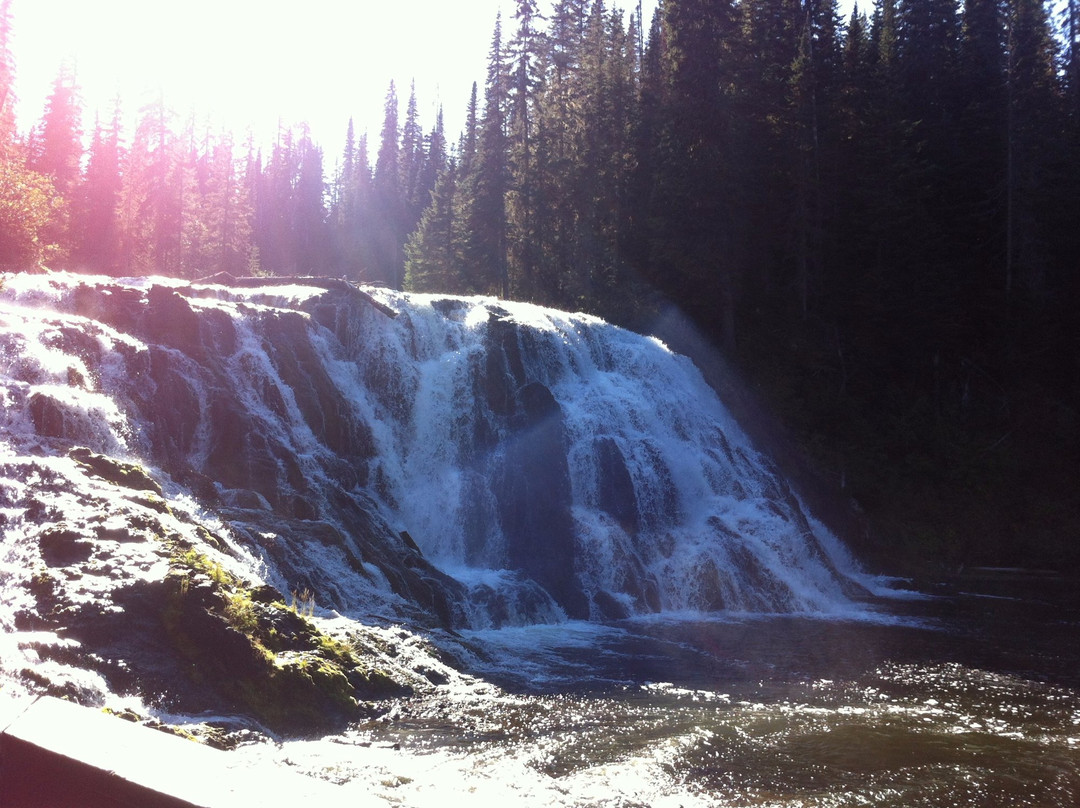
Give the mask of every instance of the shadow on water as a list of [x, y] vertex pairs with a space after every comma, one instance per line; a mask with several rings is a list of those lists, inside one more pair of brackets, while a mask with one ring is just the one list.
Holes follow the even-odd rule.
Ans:
[[921, 587], [925, 596], [875, 602], [860, 619], [827, 619], [787, 616], [657, 617], [594, 627], [579, 623], [488, 638], [505, 665], [484, 673], [516, 696], [484, 705], [481, 716], [455, 715], [458, 730], [442, 736], [438, 744], [487, 743], [509, 747], [530, 739], [547, 738], [541, 771], [563, 781], [595, 768], [646, 759], [658, 764], [668, 785], [713, 806], [1020, 806], [1066, 808], [1080, 802], [1080, 616], [1076, 580], [988, 571]]
[[639, 618], [596, 627], [588, 624], [483, 634], [485, 642], [500, 647], [500, 654], [514, 658], [514, 664], [484, 671], [486, 676], [510, 691], [525, 693], [595, 690], [657, 682], [709, 690], [770, 682], [779, 685], [827, 679], [855, 679], [884, 665], [958, 665], [1071, 689], [1080, 689], [1080, 582], [1072, 579], [989, 571], [947, 581], [922, 583], [919, 597], [876, 600], [860, 615], [838, 619], [795, 615], [686, 615]]

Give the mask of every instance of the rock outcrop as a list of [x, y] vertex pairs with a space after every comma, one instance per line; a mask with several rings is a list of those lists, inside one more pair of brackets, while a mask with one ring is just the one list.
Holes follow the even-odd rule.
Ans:
[[859, 594], [839, 545], [808, 517], [784, 480], [753, 447], [694, 367], [659, 343], [588, 317], [484, 298], [442, 298], [363, 290], [334, 279], [107, 279], [60, 275], [9, 278], [0, 292], [0, 624], [21, 656], [0, 654], [0, 673], [90, 703], [99, 692], [128, 693], [163, 707], [251, 717], [272, 730], [300, 733], [346, 722], [373, 710], [372, 701], [457, 675], [430, 654], [417, 664], [396, 659], [393, 626], [446, 639], [458, 631], [577, 619], [614, 620], [662, 610], [819, 611], [843, 607]]

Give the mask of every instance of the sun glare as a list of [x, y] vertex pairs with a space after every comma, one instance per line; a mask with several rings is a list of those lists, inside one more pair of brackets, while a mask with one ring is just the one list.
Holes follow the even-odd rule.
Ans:
[[193, 114], [240, 135], [250, 129], [259, 141], [271, 140], [279, 124], [309, 123], [315, 137], [329, 152], [336, 152], [350, 115], [359, 130], [378, 136], [387, 86], [395, 80], [402, 112], [414, 79], [422, 118], [430, 125], [439, 104], [445, 105], [448, 122], [461, 117], [472, 81], [482, 81], [488, 46], [500, 0], [455, 5], [437, 0], [407, 0], [393, 4], [312, 0], [303, 3], [244, 0], [186, 0], [182, 3], [150, 3], [142, 0], [14, 0], [13, 18], [20, 129], [27, 130], [39, 119], [51, 85], [63, 62], [73, 66], [91, 122], [95, 111], [108, 118], [118, 96], [124, 116], [133, 117], [143, 105], [159, 98], [181, 115]]

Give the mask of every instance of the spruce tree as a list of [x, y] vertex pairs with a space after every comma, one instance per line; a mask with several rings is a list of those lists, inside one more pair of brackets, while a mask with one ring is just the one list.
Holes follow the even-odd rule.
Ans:
[[71, 260], [74, 267], [97, 273], [118, 274], [122, 265], [119, 209], [123, 184], [121, 174], [122, 153], [120, 142], [120, 102], [117, 98], [110, 126], [106, 129], [96, 122], [89, 151], [84, 180], [78, 190], [73, 208], [72, 230], [74, 243]]
[[419, 119], [418, 105], [415, 88], [413, 81], [407, 103], [405, 119], [401, 130], [400, 167], [399, 173], [404, 205], [404, 219], [402, 223], [402, 229], [405, 234], [412, 232], [429, 200], [430, 188], [423, 188], [421, 178], [425, 159], [424, 138]]
[[431, 195], [431, 202], [424, 212], [417, 228], [408, 239], [405, 248], [405, 287], [411, 291], [454, 293], [466, 292], [462, 277], [462, 268], [456, 251], [454, 203], [456, 178], [453, 168], [442, 171]]
[[355, 138], [353, 120], [349, 119], [342, 161], [334, 187], [330, 218], [330, 227], [333, 246], [333, 263], [338, 273], [355, 280], [370, 278], [374, 261], [372, 242], [374, 206], [372, 169], [369, 161], [367, 134]]
[[459, 186], [461, 200], [458, 213], [463, 225], [461, 251], [468, 276], [467, 287], [472, 292], [508, 296], [510, 290], [507, 266], [507, 215], [506, 198], [509, 182], [507, 124], [508, 76], [502, 41], [501, 14], [497, 16], [490, 47], [484, 93], [484, 110], [478, 126], [477, 149], [471, 172], [461, 174]]
[[54, 80], [42, 120], [31, 135], [29, 161], [30, 168], [51, 178], [55, 188], [64, 198], [69, 198], [80, 177], [80, 163], [82, 156], [81, 105], [73, 71], [69, 65], [64, 65]]
[[743, 156], [736, 152], [732, 99], [728, 91], [735, 77], [730, 52], [736, 34], [735, 11], [730, 3], [711, 0], [665, 0], [663, 11], [665, 95], [650, 216], [652, 246], [649, 266], [654, 284], [666, 293], [691, 303], [695, 315], [721, 324], [718, 330], [725, 344], [734, 349], [737, 334], [736, 313], [745, 268], [743, 235], [734, 172]]
[[122, 173], [120, 216], [122, 237], [121, 246], [123, 273], [136, 275], [157, 273], [178, 276], [180, 269], [183, 223], [182, 211], [183, 167], [182, 145], [177, 138], [173, 115], [160, 98], [141, 109], [131, 147], [127, 153]]
[[400, 289], [403, 282], [404, 260], [403, 248], [407, 229], [406, 199], [401, 175], [402, 157], [398, 111], [398, 99], [395, 86], [391, 81], [384, 104], [384, 115], [373, 179], [374, 206], [372, 211], [373, 227], [372, 238], [373, 264], [367, 280]]
[[1007, 163], [1006, 194], [1007, 198], [1006, 295], [1011, 298], [1019, 290], [1036, 298], [1048, 293], [1045, 246], [1050, 237], [1043, 227], [1054, 217], [1043, 201], [1054, 197], [1046, 192], [1055, 185], [1054, 155], [1060, 153], [1061, 143], [1056, 136], [1061, 123], [1060, 96], [1057, 91], [1057, 59], [1056, 46], [1046, 9], [1039, 0], [1012, 0], [1007, 16]]
[[297, 170], [292, 209], [292, 229], [295, 241], [295, 273], [307, 275], [322, 275], [327, 273], [330, 261], [327, 215], [325, 204], [326, 192], [322, 149], [311, 140], [309, 131], [304, 127], [298, 142]]
[[507, 195], [507, 205], [509, 280], [514, 294], [528, 298], [541, 294], [542, 289], [536, 277], [540, 256], [537, 248], [540, 238], [537, 219], [538, 205], [537, 148], [534, 115], [537, 93], [542, 83], [541, 53], [544, 37], [538, 26], [541, 19], [535, 0], [516, 0], [515, 10], [516, 30], [508, 45], [510, 63], [509, 106], [509, 142], [510, 182]]

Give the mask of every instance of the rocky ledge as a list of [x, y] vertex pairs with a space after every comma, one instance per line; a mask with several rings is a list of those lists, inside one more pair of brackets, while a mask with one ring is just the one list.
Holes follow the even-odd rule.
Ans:
[[15, 609], [14, 623], [27, 663], [18, 673], [30, 689], [87, 703], [101, 701], [87, 670], [103, 679], [108, 692], [133, 694], [158, 710], [217, 716], [217, 725], [232, 728], [245, 724], [277, 734], [294, 735], [328, 731], [382, 711], [381, 700], [404, 695], [441, 677], [435, 662], [420, 671], [395, 661], [394, 636], [385, 632], [333, 636], [317, 626], [315, 594], [308, 591], [285, 593], [265, 583], [244, 579], [231, 544], [212, 532], [179, 505], [167, 501], [158, 483], [143, 468], [76, 446], [64, 456], [8, 457], [0, 466], [0, 479], [31, 484], [0, 486], [3, 512], [22, 511], [34, 520], [24, 524], [41, 556], [24, 558], [26, 599]]

